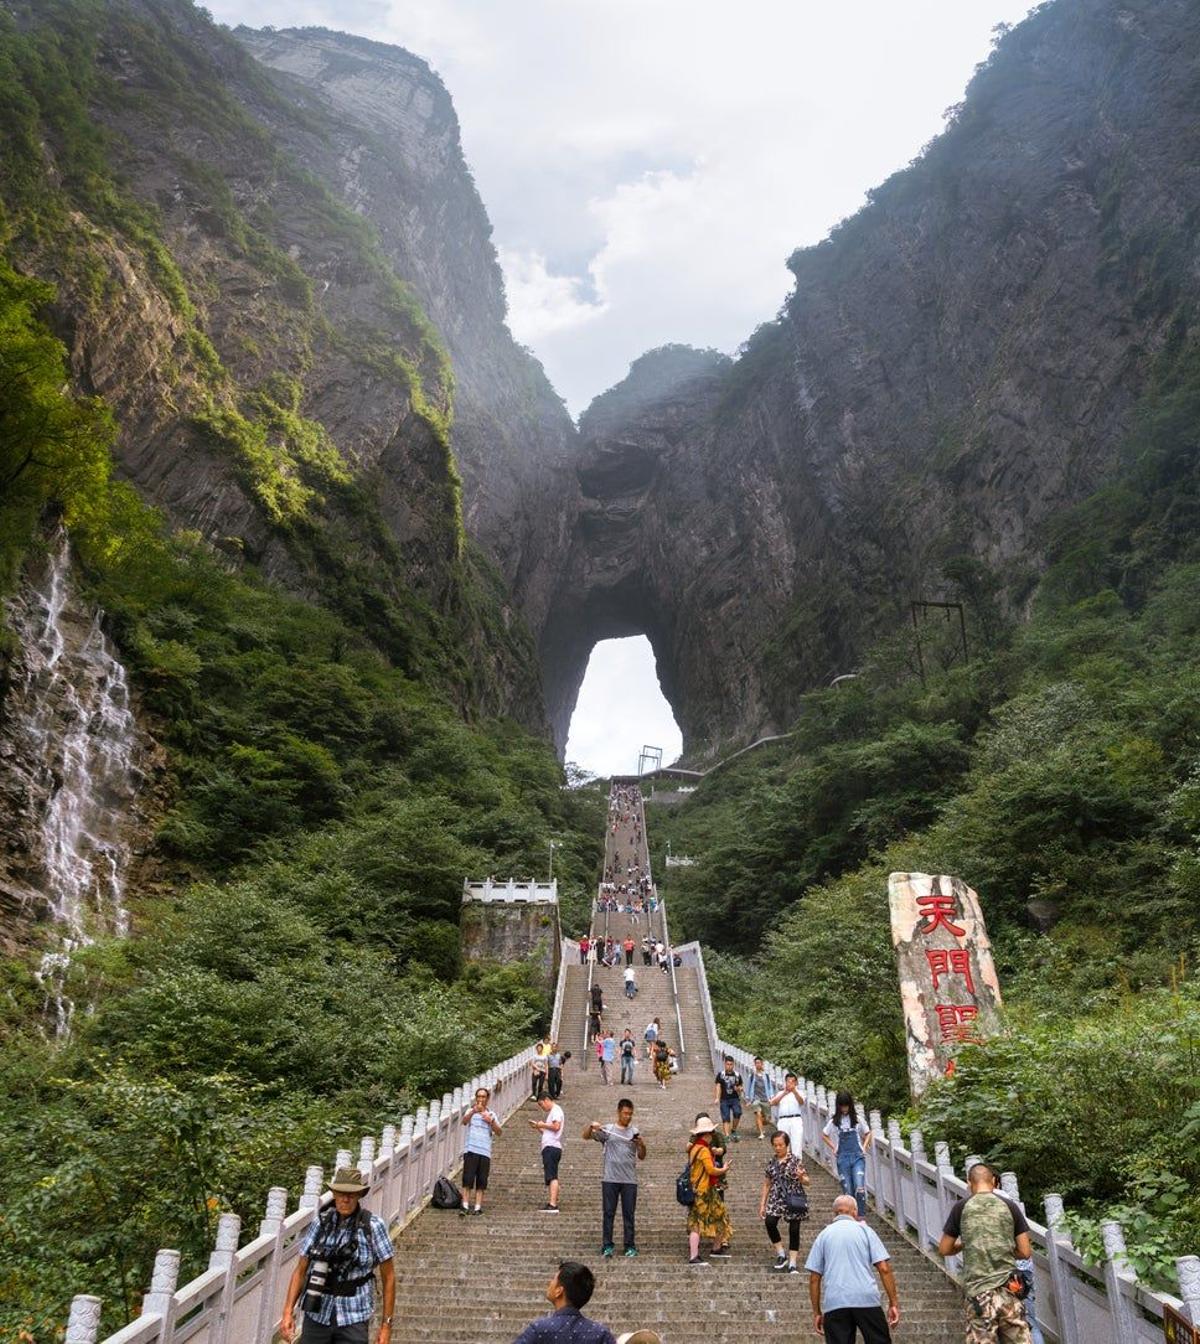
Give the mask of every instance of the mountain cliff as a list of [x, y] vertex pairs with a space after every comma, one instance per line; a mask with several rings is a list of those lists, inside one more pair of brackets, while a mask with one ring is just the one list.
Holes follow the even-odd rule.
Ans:
[[67, 344], [76, 388], [107, 401], [119, 427], [115, 453], [119, 473], [172, 520], [300, 594], [331, 602], [404, 663], [433, 671], [465, 709], [510, 712], [536, 729], [544, 717], [530, 638], [511, 593], [537, 618], [563, 493], [575, 489], [563, 459], [574, 427], [535, 361], [514, 343], [504, 324], [503, 288], [484, 212], [462, 158], [450, 97], [424, 64], [406, 53], [324, 33], [241, 35], [263, 62], [186, 0], [53, 0], [48, 4], [13, 3], [3, 17], [8, 91], [4, 233], [14, 266], [55, 283], [48, 319]]
[[[652, 634], [662, 678], [693, 758], [789, 724], [803, 691], [853, 669], [867, 643], [907, 618], [910, 600], [959, 599], [964, 574], [1005, 589], [1005, 601], [1019, 610], [1040, 567], [1049, 521], [1110, 475], [1160, 356], [1188, 342], [1198, 287], [1196, 222], [1200, 212], [1200, 15], [1181, 0], [1054, 0], [1001, 38], [938, 139], [820, 244], [790, 257], [796, 285], [776, 321], [757, 330], [731, 368], [716, 365], [687, 388], [666, 380], [660, 398], [634, 394], [647, 373], [639, 360], [623, 388], [598, 400], [581, 421], [585, 479], [626, 464], [628, 487], [607, 508], [604, 528], [587, 511], [577, 546], [592, 559], [571, 570], [548, 629], [547, 694], [559, 724], [573, 700], [582, 646], [575, 613], [589, 610], [575, 576], [590, 563], [609, 577], [613, 527], [640, 538], [625, 578], [628, 618]], [[576, 629], [573, 645], [554, 632]]]

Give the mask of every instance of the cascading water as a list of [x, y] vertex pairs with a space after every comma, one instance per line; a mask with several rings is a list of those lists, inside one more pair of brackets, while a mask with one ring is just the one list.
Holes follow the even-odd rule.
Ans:
[[100, 627], [100, 612], [85, 612], [70, 596], [70, 540], [62, 530], [53, 539], [45, 579], [9, 606], [9, 623], [21, 641], [21, 677], [11, 696], [20, 721], [21, 748], [29, 753], [33, 786], [30, 791], [39, 814], [32, 818], [40, 893], [57, 925], [58, 946], [45, 953], [39, 971], [60, 1036], [69, 1032], [73, 1006], [63, 987], [73, 950], [91, 941], [97, 932], [126, 933], [129, 918], [123, 900], [130, 850], [125, 834], [129, 809], [137, 793], [142, 774], [135, 762], [137, 734], [125, 670]]

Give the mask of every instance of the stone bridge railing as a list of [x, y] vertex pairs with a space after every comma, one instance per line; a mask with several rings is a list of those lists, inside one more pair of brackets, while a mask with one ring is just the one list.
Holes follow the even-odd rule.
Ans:
[[[325, 1169], [316, 1165], [306, 1168], [304, 1192], [290, 1215], [286, 1187], [272, 1187], [256, 1234], [242, 1246], [242, 1221], [236, 1214], [221, 1215], [207, 1271], [179, 1287], [180, 1252], [168, 1248], [158, 1253], [139, 1317], [105, 1339], [104, 1344], [269, 1344], [275, 1340], [287, 1286], [306, 1230], [332, 1197], [323, 1192]], [[494, 1108], [503, 1121], [513, 1114], [529, 1096], [529, 1071], [534, 1051], [529, 1047], [401, 1119], [399, 1126], [386, 1123], [379, 1136], [362, 1137], [356, 1164], [350, 1149], [337, 1152], [333, 1168], [355, 1165], [370, 1179], [370, 1191], [362, 1203], [385, 1221], [393, 1235], [426, 1206], [437, 1177], [454, 1172], [461, 1164], [465, 1133], [461, 1121], [479, 1085], [492, 1088]], [[72, 1302], [64, 1344], [98, 1344], [101, 1298], [78, 1294]], [[578, 944], [565, 939], [553, 1010], [554, 1030], [561, 1019], [567, 968], [578, 956]]]
[[[1200, 1326], [1200, 1257], [1186, 1256], [1175, 1260], [1183, 1300], [1141, 1285], [1127, 1263], [1123, 1231], [1116, 1221], [1103, 1224], [1106, 1258], [1104, 1265], [1090, 1264], [1074, 1248], [1062, 1225], [1063, 1200], [1052, 1193], [1044, 1198], [1046, 1225], [1028, 1217], [1034, 1249], [1037, 1320], [1047, 1338], [1059, 1344], [1164, 1344], [1163, 1311], [1170, 1308]], [[867, 1162], [867, 1186], [877, 1211], [932, 1258], [952, 1203], [970, 1193], [966, 1184], [954, 1173], [948, 1143], [935, 1141], [933, 1160], [928, 1159], [926, 1137], [913, 1129], [905, 1146], [897, 1119], [883, 1120], [880, 1111], [865, 1108], [873, 1135]], [[801, 1077], [797, 1083], [804, 1096], [804, 1133], [807, 1152], [836, 1176], [836, 1161], [819, 1137], [834, 1104], [834, 1091]], [[730, 1054], [741, 1072], [753, 1070], [753, 1053], [722, 1041], [716, 1027], [699, 943], [678, 946], [684, 964], [696, 967], [702, 1004], [716, 1073], [724, 1056]], [[1003, 1192], [1019, 1201], [1017, 1175], [1002, 1173]], [[780, 1088], [786, 1069], [766, 1060], [763, 1067]], [[950, 1274], [958, 1275], [957, 1257], [945, 1263]], [[967, 1157], [964, 1170], [980, 1158]]]

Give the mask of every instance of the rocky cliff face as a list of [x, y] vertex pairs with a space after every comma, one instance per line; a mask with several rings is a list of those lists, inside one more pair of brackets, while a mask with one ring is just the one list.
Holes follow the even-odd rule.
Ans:
[[[54, 325], [68, 343], [78, 386], [109, 401], [119, 423], [118, 468], [177, 525], [189, 527], [303, 595], [332, 599], [342, 612], [361, 607], [363, 627], [375, 633], [372, 605], [400, 610], [411, 627], [441, 616], [456, 646], [441, 656], [463, 708], [512, 713], [534, 728], [545, 720], [523, 609], [536, 624], [544, 611], [574, 480], [565, 458], [575, 428], [534, 360], [514, 344], [504, 324], [503, 288], [482, 206], [463, 162], [450, 97], [422, 61], [395, 49], [317, 32], [231, 37], [186, 0], [125, 0], [99, 9], [76, 0], [34, 5], [21, 0], [6, 31], [14, 49], [37, 52], [57, 26], [71, 60], [30, 70], [30, 93], [60, 76], [84, 87], [92, 129], [55, 117], [51, 98], [30, 123], [43, 155], [24, 198], [15, 181], [2, 200], [17, 225], [9, 251], [20, 268], [55, 281]], [[467, 548], [470, 541], [500, 569], [501, 587]]]
[[636, 393], [648, 370], [636, 364], [623, 388], [600, 399], [582, 421], [587, 502], [574, 561], [543, 642], [549, 701], [561, 731], [590, 632], [612, 632], [604, 595], [621, 589], [633, 623], [651, 631], [663, 682], [694, 758], [787, 724], [802, 691], [850, 669], [869, 638], [901, 620], [911, 599], [951, 596], [942, 568], [952, 556], [972, 556], [1006, 578], [1036, 567], [1046, 520], [1093, 489], [1112, 469], [1159, 348], [1186, 338], [1198, 290], [1196, 218], [1200, 212], [1200, 122], [1197, 103], [1200, 15], [1181, 0], [1054, 0], [1005, 37], [942, 134], [916, 163], [872, 192], [869, 205], [821, 244], [791, 257], [796, 286], [779, 321], [759, 330], [732, 369], [711, 360], [692, 386], [668, 381], [655, 396]]
[[491, 226], [462, 154], [458, 123], [449, 93], [423, 60], [399, 48], [317, 28], [263, 32], [238, 28], [236, 38], [274, 75], [281, 93], [297, 100], [306, 92], [330, 113], [338, 134], [332, 143], [293, 118], [276, 119], [275, 134], [300, 161], [313, 168], [378, 229], [387, 259], [413, 289], [447, 345], [455, 377], [454, 451], [463, 475], [466, 528], [496, 560], [523, 616], [536, 628], [543, 622], [570, 524], [576, 438], [574, 425], [536, 360], [514, 342], [507, 328], [503, 279], [490, 238]]

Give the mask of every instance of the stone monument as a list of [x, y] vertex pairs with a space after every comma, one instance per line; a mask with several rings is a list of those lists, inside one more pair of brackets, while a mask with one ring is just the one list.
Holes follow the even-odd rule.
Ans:
[[1001, 995], [978, 895], [957, 877], [916, 873], [894, 873], [889, 876], [889, 900], [892, 936], [897, 955], [901, 997], [905, 1018], [906, 1042], [912, 1096], [919, 1097], [933, 1078], [953, 1072], [955, 1052], [962, 1043], [987, 1037], [1000, 1030]]

